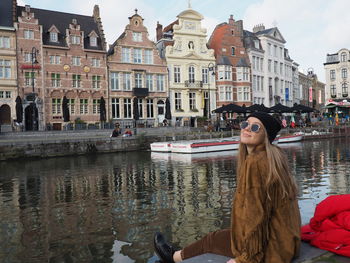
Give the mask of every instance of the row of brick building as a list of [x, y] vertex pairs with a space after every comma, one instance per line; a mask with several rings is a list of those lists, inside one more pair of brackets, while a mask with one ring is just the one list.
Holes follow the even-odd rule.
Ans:
[[277, 28], [266, 29], [262, 25], [250, 32], [243, 29], [243, 22], [234, 20], [231, 15], [227, 23], [222, 23], [216, 26], [208, 42], [206, 29], [200, 25], [204, 17], [190, 7], [179, 14], [174, 22], [165, 27], [158, 23], [156, 28], [157, 44], [150, 40], [142, 18], [137, 11], [130, 17], [123, 33], [107, 48], [98, 5], [94, 7], [92, 16], [87, 16], [33, 8], [29, 6], [18, 6], [15, 0], [5, 0], [0, 3], [0, 121], [2, 126], [23, 125], [25, 130], [61, 129], [69, 123], [74, 122], [78, 123], [121, 122], [127, 125], [158, 126], [166, 118], [174, 124], [195, 126], [200, 119], [213, 118], [211, 111], [224, 104], [235, 103], [248, 106], [254, 103], [263, 103], [268, 106], [278, 103], [289, 105], [293, 102], [300, 102], [299, 86], [293, 76], [298, 66], [289, 56], [284, 46], [285, 41]]

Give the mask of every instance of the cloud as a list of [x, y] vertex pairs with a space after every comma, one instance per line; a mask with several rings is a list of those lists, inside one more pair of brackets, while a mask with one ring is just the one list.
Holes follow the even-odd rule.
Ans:
[[325, 62], [327, 53], [335, 53], [343, 47], [347, 47], [350, 41], [350, 35], [347, 33], [350, 22], [350, 17], [347, 13], [350, 8], [350, 1], [346, 0], [336, 0], [332, 1], [324, 0], [311, 1], [297, 0], [292, 1], [270, 0], [263, 0], [248, 7], [244, 15], [244, 23], [246, 28], [251, 30], [254, 25], [261, 23], [265, 24], [266, 28], [277, 26], [287, 42], [286, 46], [289, 50], [292, 57], [299, 64], [301, 68], [306, 68], [313, 67], [320, 80], [324, 82], [324, 70], [323, 63]]

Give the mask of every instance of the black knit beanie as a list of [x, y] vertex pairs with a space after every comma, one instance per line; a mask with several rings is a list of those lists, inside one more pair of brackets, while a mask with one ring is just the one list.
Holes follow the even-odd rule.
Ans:
[[281, 126], [279, 122], [273, 117], [267, 113], [263, 112], [253, 112], [255, 113], [251, 113], [247, 118], [247, 119], [250, 117], [254, 117], [260, 120], [263, 124], [267, 132], [270, 143], [274, 142], [273, 141], [276, 137], [278, 133], [281, 129]]

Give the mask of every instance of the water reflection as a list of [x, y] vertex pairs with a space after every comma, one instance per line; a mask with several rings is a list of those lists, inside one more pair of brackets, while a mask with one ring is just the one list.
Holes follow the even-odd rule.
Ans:
[[[209, 231], [229, 226], [231, 201], [235, 185], [235, 168], [236, 152], [228, 152], [192, 155], [170, 154], [144, 153], [124, 153], [95, 156], [86, 156], [0, 163], [1, 174], [0, 179], [0, 262], [153, 262], [152, 234], [156, 231], [162, 231], [178, 245], [182, 246], [193, 241]], [[316, 204], [330, 194], [349, 193], [350, 185], [349, 181], [350, 155], [349, 141], [345, 139], [329, 140], [282, 145], [288, 155], [292, 172], [296, 177], [299, 187], [299, 201], [303, 222], [306, 223], [312, 215]]]

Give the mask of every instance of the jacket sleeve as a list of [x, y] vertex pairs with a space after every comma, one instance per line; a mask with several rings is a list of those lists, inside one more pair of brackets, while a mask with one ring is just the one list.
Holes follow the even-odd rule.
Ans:
[[267, 171], [267, 167], [265, 163], [260, 163], [264, 161], [259, 159], [258, 163], [256, 162], [249, 167], [249, 173], [246, 179], [245, 188], [245, 194], [243, 198], [243, 204], [241, 210], [244, 220], [239, 224], [243, 231], [242, 237], [240, 241], [240, 252], [235, 259], [237, 263], [259, 263], [264, 261], [264, 256], [269, 237], [269, 226], [271, 210], [271, 203], [267, 197], [266, 187], [263, 179], [266, 175]]

